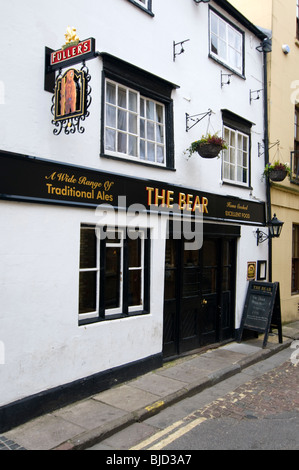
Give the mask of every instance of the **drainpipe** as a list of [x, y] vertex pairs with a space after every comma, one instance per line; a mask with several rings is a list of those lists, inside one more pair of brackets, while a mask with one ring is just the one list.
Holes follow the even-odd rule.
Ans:
[[[265, 167], [269, 162], [269, 136], [268, 113], [268, 85], [267, 62], [267, 52], [263, 51], [264, 81], [264, 145], [265, 153], [264, 151], [265, 159]], [[268, 176], [266, 179], [266, 221], [271, 219], [271, 202], [270, 181]], [[268, 237], [268, 278], [269, 282], [272, 282], [272, 239]]]

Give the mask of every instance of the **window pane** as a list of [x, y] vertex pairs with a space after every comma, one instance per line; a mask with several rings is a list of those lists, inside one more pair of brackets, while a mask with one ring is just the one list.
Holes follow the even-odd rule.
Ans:
[[141, 267], [141, 240], [142, 239], [138, 238], [135, 240], [128, 239], [128, 248], [129, 258], [128, 262], [129, 268], [137, 267]]
[[121, 273], [120, 271], [121, 261], [120, 257], [121, 253], [121, 248], [110, 247], [112, 248], [106, 247], [106, 261], [105, 284], [105, 309], [118, 308], [120, 305], [120, 281]]
[[147, 160], [155, 162], [155, 144], [148, 142], [147, 147]]
[[155, 139], [155, 128], [153, 123], [152, 122], [148, 122], [147, 125], [147, 139], [150, 140], [154, 141]]
[[106, 91], [107, 89], [106, 96], [106, 101], [109, 103], [116, 104], [116, 89], [115, 85], [108, 82], [107, 81], [107, 86]]
[[145, 155], [145, 142], [146, 141], [142, 140], [140, 142], [140, 159], [145, 160], [146, 156]]
[[140, 121], [140, 137], [145, 138], [145, 121], [146, 120], [142, 119]]
[[137, 137], [129, 135], [129, 155], [132, 156], [136, 157], [137, 155]]
[[131, 114], [130, 112], [129, 117], [129, 132], [136, 134], [137, 134], [137, 115]]
[[129, 306], [137, 306], [142, 304], [141, 285], [142, 287], [142, 274], [141, 270], [131, 270], [129, 273]]
[[116, 151], [116, 132], [110, 129], [106, 129], [106, 142], [105, 146], [107, 150]]
[[89, 313], [97, 310], [96, 301], [96, 294], [97, 290], [96, 286], [97, 282], [97, 272], [81, 272], [79, 280], [79, 314]]
[[106, 124], [107, 126], [116, 128], [116, 108], [112, 106], [107, 105], [106, 112]]
[[126, 89], [122, 88], [119, 87], [118, 92], [118, 106], [119, 106], [123, 108], [127, 108], [126, 97]]
[[118, 129], [126, 131], [127, 129], [127, 113], [125, 111], [119, 110], [118, 111]]
[[94, 228], [81, 228], [80, 247], [80, 269], [85, 269], [94, 268], [97, 266], [96, 255], [96, 243], [97, 245], [95, 230]]
[[129, 94], [129, 110], [136, 112], [137, 112], [137, 93], [130, 91]]
[[156, 107], [156, 118], [157, 122], [162, 123], [164, 123], [163, 108], [162, 106], [157, 104]]
[[157, 142], [162, 143], [163, 143], [164, 139], [163, 130], [164, 132], [163, 126], [157, 125], [156, 128], [156, 138]]
[[149, 119], [154, 120], [155, 116], [155, 109], [154, 102], [147, 100], [146, 103], [146, 115], [147, 119]]
[[218, 55], [218, 39], [213, 33], [211, 36], [211, 52]]
[[157, 146], [157, 162], [163, 164], [164, 162], [164, 148], [160, 146]]

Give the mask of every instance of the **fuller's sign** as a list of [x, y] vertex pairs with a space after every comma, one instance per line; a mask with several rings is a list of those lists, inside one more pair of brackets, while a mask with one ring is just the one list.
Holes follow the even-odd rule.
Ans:
[[81, 62], [95, 56], [95, 38], [89, 38], [74, 45], [52, 52], [50, 58], [50, 65], [52, 68], [61, 67], [65, 67], [75, 63]]

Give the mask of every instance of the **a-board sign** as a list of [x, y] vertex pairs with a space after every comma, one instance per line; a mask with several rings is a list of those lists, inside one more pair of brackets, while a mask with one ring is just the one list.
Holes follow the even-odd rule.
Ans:
[[244, 329], [251, 330], [260, 333], [264, 333], [263, 349], [266, 347], [269, 333], [271, 326], [278, 327], [279, 342], [282, 343], [281, 309], [280, 304], [280, 297], [279, 282], [271, 283], [252, 281], [249, 284], [239, 332], [238, 339], [239, 343], [241, 341]]

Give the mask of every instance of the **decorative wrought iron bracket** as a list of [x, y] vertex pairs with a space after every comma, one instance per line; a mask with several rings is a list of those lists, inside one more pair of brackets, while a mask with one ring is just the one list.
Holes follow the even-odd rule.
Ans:
[[[186, 132], [187, 132], [191, 129], [197, 124], [201, 121], [207, 116], [211, 116], [213, 112], [210, 108], [207, 112], [194, 115], [190, 116], [187, 112], [186, 115]], [[189, 124], [189, 121], [193, 121], [195, 123], [190, 126]], [[203, 116], [200, 118], [198, 118], [198, 116]]]
[[[263, 144], [262, 145], [259, 141], [258, 146], [258, 157], [260, 157], [265, 153], [261, 151]], [[272, 149], [274, 146], [278, 146], [278, 148], [280, 144], [280, 140], [278, 140], [274, 143], [269, 145], [268, 150]]]

